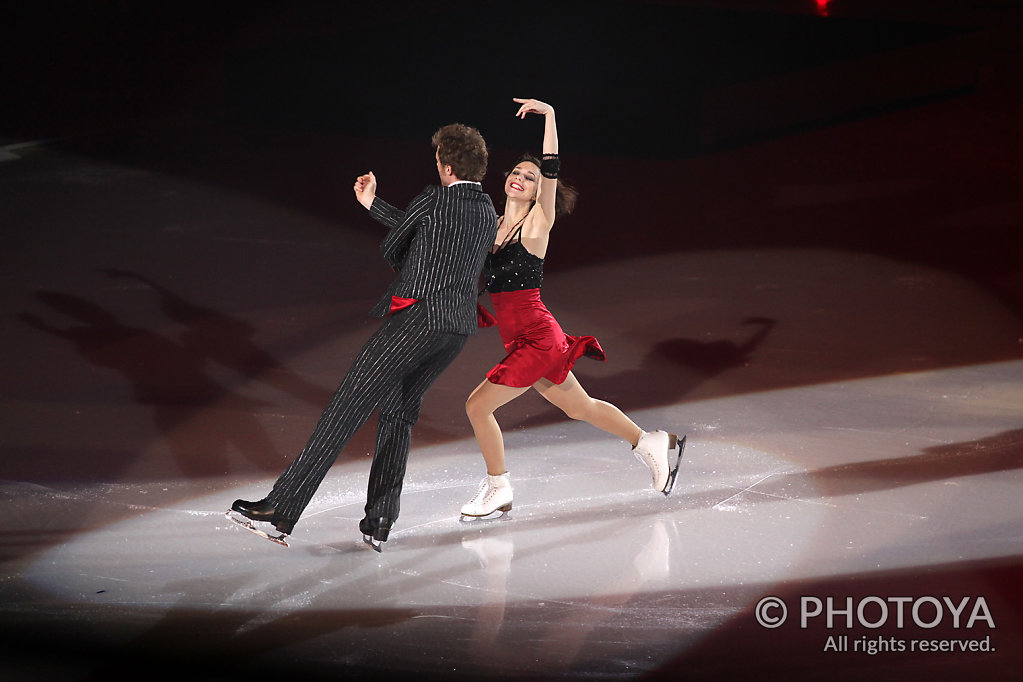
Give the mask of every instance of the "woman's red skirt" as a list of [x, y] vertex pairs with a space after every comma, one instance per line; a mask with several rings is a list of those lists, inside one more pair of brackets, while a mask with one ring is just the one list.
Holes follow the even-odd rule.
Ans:
[[539, 288], [511, 292], [491, 293], [490, 297], [494, 307], [500, 334], [508, 355], [487, 374], [488, 381], [511, 387], [530, 387], [542, 377], [557, 385], [563, 383], [577, 360], [584, 355], [602, 361], [607, 358], [595, 337], [566, 335], [557, 321], [541, 301]]

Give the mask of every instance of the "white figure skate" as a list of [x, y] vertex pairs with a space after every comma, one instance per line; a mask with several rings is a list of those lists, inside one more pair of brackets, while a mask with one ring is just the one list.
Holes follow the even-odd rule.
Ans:
[[[660, 430], [652, 432], [644, 432], [633, 451], [634, 456], [651, 470], [653, 489], [668, 496], [673, 488], [677, 475], [685, 445], [686, 437], [679, 438], [674, 434]], [[678, 449], [677, 457], [672, 461], [671, 451]]]
[[512, 510], [513, 493], [508, 472], [497, 476], [489, 475], [483, 479], [476, 496], [461, 508], [462, 520], [473, 520], [489, 516], [501, 512], [500, 517]]

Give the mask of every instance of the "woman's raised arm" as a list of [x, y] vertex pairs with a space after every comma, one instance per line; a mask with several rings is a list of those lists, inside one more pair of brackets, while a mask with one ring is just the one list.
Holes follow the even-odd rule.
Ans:
[[[559, 151], [558, 137], [555, 110], [551, 105], [536, 99], [513, 98], [515, 102], [521, 105], [515, 116], [524, 119], [527, 113], [535, 113], [545, 116], [545, 125], [542, 149], [544, 155], [557, 155]], [[552, 226], [555, 218], [555, 213], [557, 186], [557, 179], [542, 176], [538, 193], [537, 204], [543, 213], [547, 227]]]

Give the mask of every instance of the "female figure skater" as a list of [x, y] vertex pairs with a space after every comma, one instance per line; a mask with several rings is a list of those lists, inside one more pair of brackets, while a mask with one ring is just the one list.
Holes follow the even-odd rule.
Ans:
[[[484, 274], [507, 355], [467, 398], [466, 410], [488, 470], [475, 497], [461, 508], [462, 517], [480, 517], [512, 509], [512, 488], [505, 464], [503, 437], [493, 412], [532, 387], [572, 419], [583, 420], [632, 444], [635, 456], [651, 470], [653, 489], [668, 495], [673, 487], [685, 440], [663, 431], [645, 432], [612, 404], [590, 397], [570, 370], [578, 358], [584, 355], [604, 361], [604, 352], [593, 336], [567, 336], [540, 299], [544, 258], [555, 217], [570, 212], [576, 199], [574, 190], [558, 183], [559, 159], [556, 121], [553, 107], [536, 99], [513, 99], [521, 105], [516, 115], [521, 118], [532, 112], [546, 117], [541, 160], [525, 154], [508, 174], [504, 187], [506, 198], [503, 215], [499, 218], [496, 242], [485, 263]], [[669, 451], [678, 448], [678, 459], [669, 464]]]

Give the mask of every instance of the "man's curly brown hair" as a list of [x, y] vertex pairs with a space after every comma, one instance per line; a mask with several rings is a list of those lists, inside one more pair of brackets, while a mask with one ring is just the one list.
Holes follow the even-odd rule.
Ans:
[[488, 160], [488, 152], [485, 141], [477, 129], [459, 123], [454, 123], [445, 126], [436, 131], [432, 138], [432, 144], [435, 149], [439, 149], [439, 158], [442, 164], [450, 165], [454, 174], [458, 179], [481, 182], [486, 172]]

